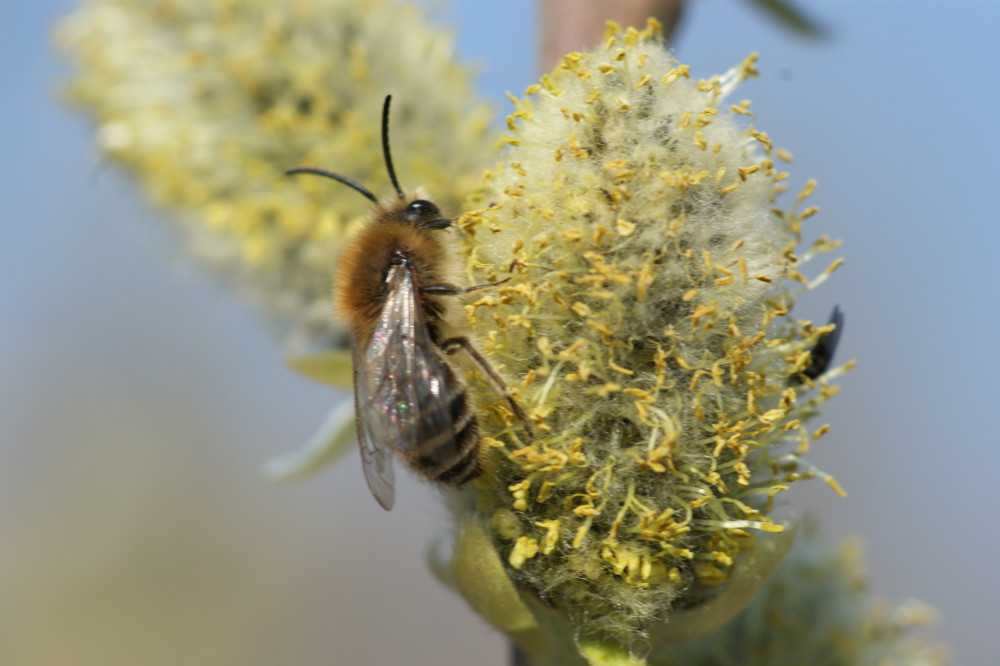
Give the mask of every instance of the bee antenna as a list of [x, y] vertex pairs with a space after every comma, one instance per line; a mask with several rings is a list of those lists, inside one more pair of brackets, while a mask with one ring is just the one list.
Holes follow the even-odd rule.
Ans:
[[400, 186], [394, 170], [389, 144], [389, 116], [391, 99], [391, 95], [387, 95], [384, 102], [382, 117], [382, 138], [383, 150], [386, 167], [392, 183], [400, 199], [404, 199], [405, 196]]
[[345, 185], [357, 191], [374, 203], [378, 203], [377, 197], [368, 189], [353, 179], [323, 169], [311, 167], [297, 167], [285, 171], [285, 175], [305, 174], [309, 174], [321, 176], [332, 179]]

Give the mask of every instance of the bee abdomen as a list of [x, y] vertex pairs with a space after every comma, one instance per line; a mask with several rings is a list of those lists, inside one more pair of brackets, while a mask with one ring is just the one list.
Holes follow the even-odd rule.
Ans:
[[473, 408], [469, 397], [464, 390], [458, 390], [447, 400], [443, 400], [421, 416], [422, 424], [439, 424], [437, 431], [425, 434], [414, 451], [408, 458], [409, 464], [429, 480], [457, 486], [475, 477], [481, 472], [479, 461], [479, 436]]
[[462, 430], [456, 434], [454, 441], [457, 450], [462, 452], [451, 461], [452, 465], [438, 469], [435, 476], [428, 476], [431, 480], [454, 486], [461, 485], [481, 474], [479, 451], [479, 435], [476, 421], [473, 417]]

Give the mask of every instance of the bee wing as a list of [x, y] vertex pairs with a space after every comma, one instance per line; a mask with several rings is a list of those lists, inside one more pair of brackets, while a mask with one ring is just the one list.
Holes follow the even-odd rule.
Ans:
[[355, 355], [355, 388], [359, 428], [366, 477], [373, 492], [384, 507], [386, 490], [391, 505], [391, 471], [387, 477], [382, 467], [390, 469], [392, 451], [413, 452], [419, 447], [432, 466], [443, 461], [451, 452], [445, 447], [425, 446], [455, 435], [450, 403], [463, 389], [431, 338], [419, 302], [412, 267], [392, 266], [386, 279], [387, 297], [380, 318], [367, 349]]
[[381, 441], [373, 439], [366, 421], [371, 395], [365, 388], [370, 385], [369, 374], [363, 354], [356, 343], [353, 346], [353, 368], [355, 399], [355, 421], [364, 474], [368, 486], [375, 498], [385, 510], [391, 510], [394, 504], [395, 491], [394, 484], [393, 449]]

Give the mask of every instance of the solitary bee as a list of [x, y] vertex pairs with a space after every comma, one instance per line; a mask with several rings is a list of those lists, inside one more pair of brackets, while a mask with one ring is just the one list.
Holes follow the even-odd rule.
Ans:
[[388, 511], [394, 504], [393, 455], [399, 453], [406, 464], [430, 480], [457, 487], [482, 473], [475, 408], [464, 382], [448, 359], [461, 350], [475, 363], [530, 433], [526, 414], [508, 393], [505, 381], [467, 338], [459, 334], [452, 297], [501, 284], [507, 280], [469, 287], [456, 286], [460, 266], [452, 231], [454, 219], [444, 218], [436, 205], [418, 194], [405, 194], [397, 181], [389, 146], [389, 113], [391, 96], [385, 97], [382, 116], [382, 145], [386, 169], [397, 195], [380, 202], [370, 190], [348, 177], [312, 167], [293, 168], [287, 174], [307, 173], [331, 178], [359, 192], [375, 205], [371, 219], [343, 252], [334, 286], [334, 308], [352, 329], [353, 377], [357, 431], [366, 482], [380, 505]]

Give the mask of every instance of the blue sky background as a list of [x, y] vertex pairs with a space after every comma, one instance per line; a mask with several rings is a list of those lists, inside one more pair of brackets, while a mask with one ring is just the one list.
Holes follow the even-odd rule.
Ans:
[[[505, 663], [501, 640], [426, 572], [424, 550], [447, 523], [431, 489], [403, 480], [400, 507], [386, 515], [369, 498], [355, 459], [301, 485], [270, 486], [259, 477], [259, 463], [306, 438], [337, 397], [284, 369], [278, 347], [256, 317], [185, 261], [163, 223], [125, 178], [98, 162], [88, 120], [58, 103], [55, 92], [67, 70], [50, 44], [48, 31], [74, 3], [64, 0], [0, 0], [0, 58], [4, 157], [0, 162], [0, 639], [0, 664], [148, 664], [401, 663]], [[694, 0], [678, 33], [677, 56], [701, 76], [721, 72], [757, 50], [761, 75], [738, 94], [753, 100], [758, 126], [794, 154], [793, 186], [817, 178], [815, 230], [844, 239], [845, 265], [829, 283], [799, 302], [799, 316], [822, 320], [839, 303], [848, 318], [838, 357], [861, 362], [823, 416], [834, 428], [813, 450], [812, 460], [835, 474], [850, 496], [840, 500], [819, 481], [791, 496], [818, 517], [829, 542], [856, 533], [866, 541], [874, 592], [895, 598], [916, 597], [936, 605], [944, 615], [935, 635], [951, 644], [958, 664], [995, 664], [995, 601], [998, 597], [1000, 439], [996, 434], [1000, 232], [995, 205], [1000, 132], [996, 37], [1000, 5], [994, 2], [871, 0], [800, 3], [830, 31], [819, 43], [795, 38], [736, 0]], [[458, 30], [459, 52], [484, 68], [478, 90], [506, 113], [505, 89], [519, 93], [535, 79], [535, 6], [526, 0], [455, 1], [444, 14]]]

